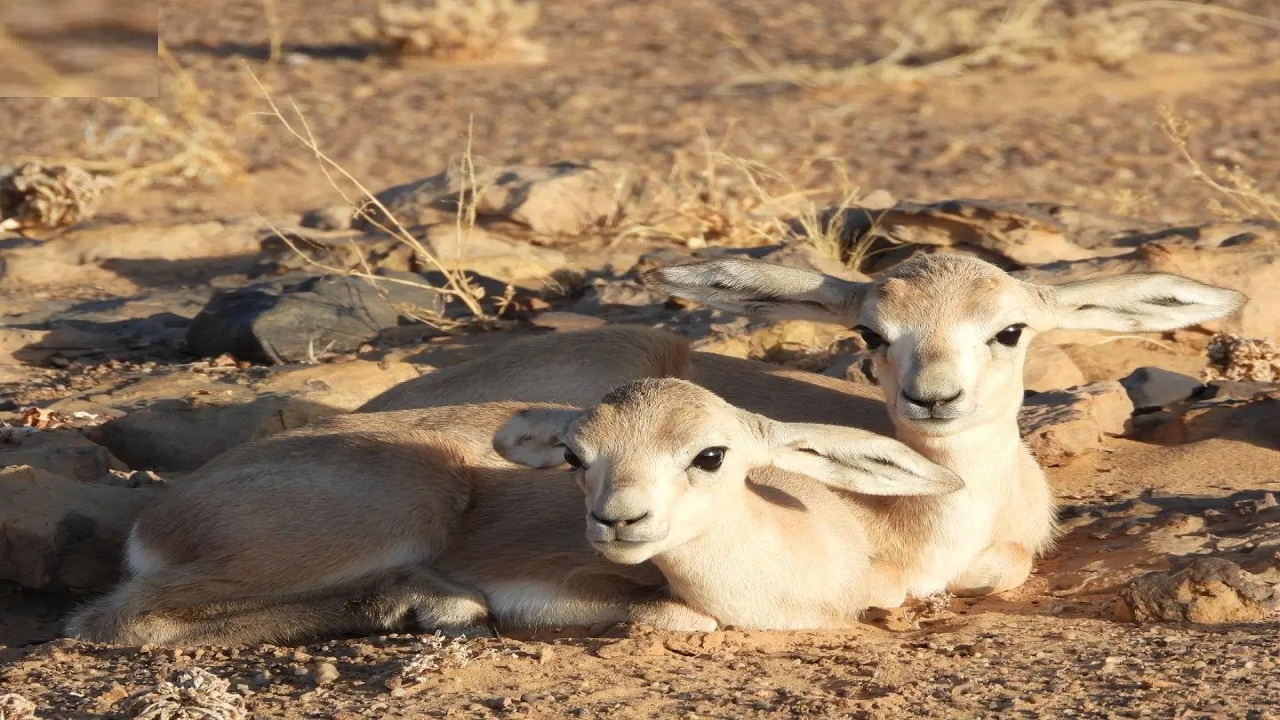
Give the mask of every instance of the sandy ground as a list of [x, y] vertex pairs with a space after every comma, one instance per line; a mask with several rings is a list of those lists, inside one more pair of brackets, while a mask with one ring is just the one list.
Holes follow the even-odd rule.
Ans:
[[[271, 119], [245, 69], [252, 69], [276, 98], [297, 103], [324, 149], [372, 189], [424, 176], [447, 167], [471, 132], [476, 154], [495, 164], [597, 158], [634, 162], [660, 178], [703, 157], [708, 146], [767, 164], [807, 188], [838, 195], [831, 157], [846, 167], [849, 186], [919, 200], [976, 196], [1063, 203], [1170, 224], [1210, 219], [1221, 196], [1196, 177], [1159, 128], [1159, 107], [1166, 103], [1193, 124], [1193, 152], [1201, 161], [1237, 164], [1263, 188], [1280, 188], [1280, 150], [1272, 140], [1280, 102], [1280, 8], [1268, 0], [1225, 0], [1211, 5], [1263, 17], [1271, 27], [1210, 15], [1152, 11], [1143, 50], [1114, 70], [1071, 57], [978, 69], [955, 76], [810, 89], [777, 78], [751, 83], [752, 57], [769, 66], [837, 67], [891, 53], [880, 2], [703, 1], [685, 4], [599, 0], [546, 2], [531, 37], [547, 48], [545, 63], [388, 62], [354, 40], [347, 21], [372, 10], [373, 0], [277, 0], [284, 56], [268, 65], [269, 23], [257, 0], [163, 0], [160, 37], [203, 94], [198, 101], [168, 77], [158, 106], [213, 120], [226, 134], [233, 172], [217, 183], [158, 183], [112, 199], [99, 223], [186, 223], [251, 214], [292, 214], [341, 201], [305, 151]], [[1280, 571], [1274, 530], [1280, 518], [1220, 520], [1238, 502], [1280, 490], [1280, 445], [1272, 429], [1258, 428], [1172, 448], [1112, 438], [1102, 450], [1047, 469], [1063, 503], [1068, 532], [1026, 585], [1001, 597], [960, 601], [935, 614], [887, 613], [854, 632], [666, 634], [635, 628], [551, 631], [465, 643], [471, 662], [406, 681], [403, 667], [424, 649], [422, 637], [346, 638], [303, 646], [195, 649], [111, 648], [58, 640], [60, 618], [76, 599], [0, 586], [0, 688], [32, 698], [46, 718], [88, 718], [119, 711], [175, 668], [199, 666], [229, 680], [255, 717], [811, 717], [1280, 718], [1280, 620], [1225, 626], [1132, 626], [1111, 619], [1117, 587], [1192, 551], [1227, 556], [1253, 572]], [[1, 99], [0, 162], [33, 156], [143, 165], [175, 150], [174, 140], [156, 141], [128, 111], [99, 100]], [[238, 255], [206, 263], [136, 263], [92, 284], [0, 285], [0, 303], [11, 318], [142, 298], [189, 317], [217, 283], [242, 270], [252, 258]], [[1154, 345], [1135, 339], [1069, 349], [1089, 378], [1117, 378], [1140, 364], [1193, 372], [1203, 365], [1202, 338]], [[80, 389], [63, 368], [34, 367], [13, 390], [14, 405], [50, 401]], [[139, 367], [127, 363], [92, 378], [115, 394]], [[1188, 515], [1226, 524], [1189, 535], [1176, 530]], [[127, 362], [175, 363], [181, 357], [144, 348]], [[1081, 13], [1108, 4], [1082, 0], [1050, 4]], [[635, 255], [668, 241], [636, 242], [610, 249]], [[142, 23], [111, 31], [130, 34], [129, 47], [146, 29]], [[315, 673], [327, 661], [338, 671], [336, 680]]]
[[157, 39], [159, 19], [158, 0], [9, 0], [0, 11], [0, 27], [8, 36], [3, 55], [6, 71], [0, 79], [0, 96], [23, 97], [154, 97], [158, 94], [159, 66]]

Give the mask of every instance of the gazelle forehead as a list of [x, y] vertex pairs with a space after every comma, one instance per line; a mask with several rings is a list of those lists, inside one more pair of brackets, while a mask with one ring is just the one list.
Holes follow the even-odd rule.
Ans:
[[699, 433], [704, 429], [724, 425], [729, 416], [726, 403], [713, 393], [686, 381], [667, 379], [646, 379], [626, 384], [612, 391], [595, 407], [583, 416], [574, 431], [574, 436], [581, 442], [603, 451], [622, 451], [628, 448], [647, 448], [656, 451], [683, 446], [688, 438]]
[[975, 258], [951, 255], [936, 254], [916, 257], [898, 266], [879, 282], [872, 305], [876, 319], [883, 325], [904, 328], [954, 327], [972, 324], [981, 325], [1004, 322], [1022, 322], [1026, 320], [1006, 317], [1033, 302], [1031, 296], [1020, 283], [995, 266]]

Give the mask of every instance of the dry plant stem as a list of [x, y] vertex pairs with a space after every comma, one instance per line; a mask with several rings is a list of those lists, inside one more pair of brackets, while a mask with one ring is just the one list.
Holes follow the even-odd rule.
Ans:
[[[462, 273], [448, 268], [400, 223], [383, 203], [357, 179], [320, 149], [312, 131], [300, 110], [294, 103], [293, 110], [302, 126], [302, 132], [285, 117], [274, 99], [261, 82], [246, 66], [271, 110], [268, 114], [280, 121], [287, 131], [312, 152], [327, 180], [349, 205], [360, 207], [374, 206], [390, 223], [391, 227], [385, 225], [369, 211], [361, 210], [362, 215], [380, 230], [410, 246], [424, 260], [443, 274], [447, 287], [439, 290], [459, 299], [477, 320], [486, 321], [491, 319], [480, 304], [476, 293]], [[337, 181], [334, 171], [358, 190], [365, 200], [365, 204], [358, 206]]]
[[273, 66], [279, 63], [282, 52], [283, 36], [279, 16], [277, 0], [262, 0], [263, 7], [269, 38], [268, 66]]
[[[385, 299], [386, 295], [376, 283], [382, 282], [440, 291], [444, 291], [421, 282], [378, 275], [373, 272], [363, 255], [356, 253], [361, 259], [362, 270], [355, 270], [330, 265], [317, 261], [296, 244], [290, 237], [275, 226], [268, 225], [272, 232], [289, 247], [292, 252], [303, 260], [308, 265], [328, 274], [356, 277], [368, 281]], [[461, 328], [465, 325], [431, 313], [427, 313], [418, 308], [405, 307], [398, 304], [392, 306], [405, 316], [428, 324], [447, 332]]]
[[1150, 10], [1170, 10], [1191, 14], [1214, 15], [1271, 29], [1280, 30], [1280, 21], [1224, 7], [1179, 0], [1137, 0], [1114, 7], [1095, 11], [1098, 15], [1117, 16]]
[[1247, 178], [1237, 171], [1224, 171], [1229, 184], [1221, 182], [1205, 169], [1190, 151], [1190, 128], [1188, 122], [1176, 116], [1170, 106], [1162, 105], [1159, 110], [1162, 129], [1172, 142], [1179, 153], [1197, 178], [1231, 202], [1245, 216], [1267, 215], [1273, 220], [1280, 222], [1280, 198], [1263, 193]]
[[192, 76], [177, 62], [162, 40], [158, 44], [158, 54], [172, 74], [176, 86], [173, 93], [178, 100], [182, 122], [176, 123], [162, 110], [142, 99], [134, 97], [104, 98], [106, 102], [120, 108], [139, 121], [155, 136], [179, 147], [180, 151], [160, 161], [139, 167], [130, 167], [117, 163], [79, 163], [88, 168], [112, 172], [113, 178], [121, 189], [137, 189], [163, 177], [190, 175], [202, 168], [219, 178], [234, 177], [242, 166], [233, 150], [235, 140], [213, 120], [202, 114], [209, 104], [207, 95], [200, 89]]

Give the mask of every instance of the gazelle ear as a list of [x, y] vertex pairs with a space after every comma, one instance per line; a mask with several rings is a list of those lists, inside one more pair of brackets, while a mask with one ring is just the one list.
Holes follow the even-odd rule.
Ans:
[[1164, 273], [1145, 273], [1083, 280], [1059, 285], [1043, 285], [1035, 286], [1048, 302], [1058, 328], [1150, 332], [1172, 330], [1218, 319], [1231, 314], [1245, 305], [1248, 299], [1243, 293], [1210, 285], [1177, 275]]
[[516, 414], [498, 430], [493, 439], [493, 448], [505, 459], [518, 464], [535, 468], [550, 468], [564, 463], [564, 439], [583, 411], [576, 409], [545, 407], [522, 410]]
[[965, 484], [957, 474], [929, 460], [904, 444], [889, 437], [853, 428], [807, 423], [782, 423], [769, 421], [768, 437], [775, 466], [811, 477], [830, 486], [862, 494], [892, 496], [941, 495], [961, 489]]
[[714, 308], [741, 315], [776, 320], [799, 319], [840, 324], [851, 324], [859, 311], [871, 283], [852, 282], [815, 272], [779, 266], [757, 261], [737, 259], [716, 260], [654, 269], [643, 274], [644, 281], [673, 295], [693, 300]]

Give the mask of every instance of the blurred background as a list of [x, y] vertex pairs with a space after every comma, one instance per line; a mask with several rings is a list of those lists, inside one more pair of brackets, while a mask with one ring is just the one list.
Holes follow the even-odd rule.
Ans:
[[[262, 116], [263, 96], [249, 71], [287, 108], [295, 102], [323, 150], [371, 187], [403, 181], [447, 168], [470, 137], [474, 155], [494, 164], [604, 158], [639, 164], [658, 182], [723, 196], [722, 208], [753, 203], [737, 158], [757, 165], [756, 179], [778, 184], [770, 192], [871, 193], [921, 200], [966, 196], [1053, 201], [1173, 223], [1230, 210], [1218, 191], [1201, 180], [1169, 130], [1205, 168], [1230, 167], [1265, 189], [1280, 181], [1280, 148], [1272, 139], [1280, 112], [1280, 4], [1270, 0], [1155, 2], [1143, 0], [912, 0], [890, 3], [868, 0], [693, 0], [673, 4], [624, 0], [161, 0], [162, 96], [153, 103], [3, 99], [8, 122], [0, 135], [0, 158], [73, 159], [106, 174], [122, 174], [136, 193], [123, 212], [199, 216], [301, 209], [334, 199], [310, 154], [273, 119]], [[67, 53], [81, 44], [50, 41], [71, 18], [109, 15], [121, 57], [109, 83], [123, 95], [126, 54], [136, 55], [140, 88], [154, 58], [140, 41], [153, 17], [144, 0], [7, 0], [8, 24], [34, 46]]]
[[0, 66], [5, 67], [0, 82], [0, 96], [157, 96], [159, 63], [155, 52], [158, 29], [158, 0], [6, 0], [0, 6]]

